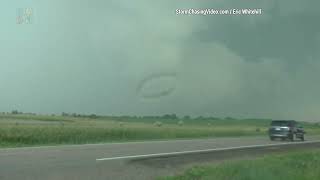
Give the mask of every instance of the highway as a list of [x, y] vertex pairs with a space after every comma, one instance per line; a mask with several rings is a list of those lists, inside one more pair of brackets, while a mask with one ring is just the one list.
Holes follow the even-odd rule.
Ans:
[[320, 136], [307, 137], [305, 142], [270, 141], [267, 137], [250, 137], [228, 138], [202, 139], [159, 141], [97, 144], [52, 146], [17, 148], [6, 148], [0, 149], [0, 180], [19, 180], [23, 179], [32, 180], [41, 180], [45, 179], [52, 180], [60, 179], [73, 180], [109, 180], [114, 180], [119, 179], [123, 180], [148, 179], [153, 179], [159, 176], [174, 175], [197, 163], [218, 162], [223, 160], [239, 158], [250, 158], [272, 152], [285, 152], [289, 149], [304, 148], [320, 148]]

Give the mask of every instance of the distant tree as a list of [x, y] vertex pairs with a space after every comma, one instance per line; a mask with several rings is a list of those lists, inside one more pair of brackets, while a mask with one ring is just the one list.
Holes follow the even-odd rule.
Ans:
[[72, 113], [72, 115], [73, 117], [77, 117], [77, 114], [76, 113]]
[[235, 120], [235, 118], [230, 117], [226, 117], [223, 119], [228, 120]]
[[188, 120], [190, 119], [190, 116], [188, 115], [186, 115], [182, 118]]
[[17, 110], [12, 110], [11, 114], [19, 114], [19, 111]]
[[171, 118], [170, 117], [170, 115], [168, 114], [166, 114], [162, 116], [162, 118], [167, 119]]
[[63, 113], [60, 115], [65, 116], [69, 116], [69, 114], [65, 112], [61, 112]]
[[177, 115], [175, 114], [166, 114], [162, 116], [162, 118], [167, 119], [178, 119]]
[[178, 119], [178, 116], [175, 114], [171, 114], [171, 119]]
[[89, 118], [94, 119], [98, 118], [99, 117], [95, 114], [91, 114], [90, 113]]

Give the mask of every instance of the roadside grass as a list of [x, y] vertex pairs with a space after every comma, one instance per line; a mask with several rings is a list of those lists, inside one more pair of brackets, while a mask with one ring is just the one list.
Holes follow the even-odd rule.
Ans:
[[[182, 139], [183, 138], [202, 138], [225, 137], [253, 136], [266, 135], [270, 120], [248, 119], [250, 120], [195, 120], [194, 119], [184, 120], [159, 119], [155, 120], [162, 123], [160, 127], [153, 118], [148, 120], [144, 119], [141, 120], [126, 118], [117, 119], [105, 117], [101, 117], [93, 119], [82, 117], [44, 116], [46, 115], [0, 115], [0, 147], [15, 147], [45, 145], [73, 144], [116, 142], [136, 141], [145, 140]], [[306, 129], [309, 134], [320, 134], [320, 127], [306, 124]], [[178, 122], [183, 120], [183, 124]]]
[[142, 124], [126, 124], [119, 128], [117, 125], [108, 123], [103, 124], [101, 123], [95, 124], [87, 123], [89, 124], [75, 123], [70, 124], [66, 122], [64, 125], [58, 124], [53, 124], [45, 125], [41, 124], [37, 125], [33, 124], [3, 125], [0, 128], [0, 147], [30, 146], [35, 145], [72, 144], [94, 143], [127, 141], [142, 140], [172, 139], [183, 138], [194, 138], [217, 137], [260, 135], [260, 133], [248, 128], [247, 129], [233, 128], [228, 129], [222, 128], [221, 129], [217, 128], [210, 129], [205, 127], [201, 128], [197, 127], [194, 128], [190, 127], [156, 127], [152, 124], [148, 125]]
[[223, 163], [219, 164], [202, 166], [197, 166], [190, 169], [185, 172], [181, 175], [172, 177], [159, 178], [159, 180], [224, 180], [280, 180], [288, 179], [293, 180], [320, 180], [320, 150], [312, 151], [292, 152], [287, 154], [275, 155], [268, 155], [262, 158], [255, 159], [251, 160], [245, 160], [227, 161]]

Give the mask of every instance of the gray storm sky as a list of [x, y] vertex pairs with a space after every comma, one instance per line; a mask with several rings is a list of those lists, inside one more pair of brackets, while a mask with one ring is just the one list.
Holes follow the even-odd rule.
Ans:
[[[293, 0], [287, 1], [263, 0], [255, 2], [245, 1], [218, 0], [213, 2], [205, 1], [134, 1], [72, 0], [68, 1], [56, 0], [8, 0], [0, 3], [0, 111], [9, 111], [16, 109], [29, 112], [46, 113], [74, 112], [81, 113], [93, 113], [115, 115], [147, 115], [173, 113], [180, 115], [192, 115], [279, 118], [285, 119], [316, 120], [320, 117], [320, 85], [318, 80], [320, 76], [320, 13], [318, 9], [320, 2]], [[199, 16], [175, 15], [176, 9], [207, 8], [219, 9], [242, 8], [262, 8], [264, 14], [255, 16], [231, 16], [215, 15]], [[33, 12], [31, 24], [17, 24], [19, 9], [32, 8]]]

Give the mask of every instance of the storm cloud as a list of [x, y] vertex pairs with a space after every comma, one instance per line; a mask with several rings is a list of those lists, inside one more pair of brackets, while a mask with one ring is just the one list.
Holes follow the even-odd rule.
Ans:
[[[256, 2], [248, 1], [235, 2], [230, 0], [224, 1], [163, 1], [159, 2], [141, 1], [105, 1], [99, 0], [59, 1], [42, 1], [7, 1], [1, 8], [2, 13], [0, 35], [0, 111], [10, 111], [15, 108], [24, 111], [46, 113], [74, 112], [81, 113], [93, 113], [115, 115], [159, 115], [169, 113], [175, 113], [179, 115], [191, 115], [278, 118], [284, 119], [317, 120], [320, 115], [320, 86], [317, 82], [320, 75], [320, 25], [318, 21], [320, 13], [317, 9], [320, 4], [317, 0], [304, 2], [298, 0], [290, 1], [261, 0]], [[176, 10], [188, 8], [238, 9], [245, 8], [262, 8], [262, 15], [241, 16], [231, 15], [175, 15]], [[32, 24], [16, 24], [17, 8], [32, 8], [34, 12]]]

